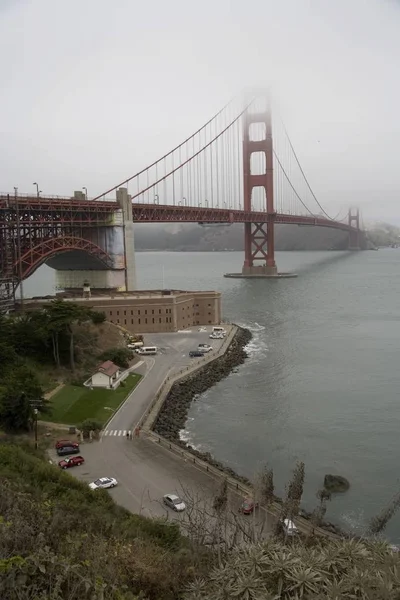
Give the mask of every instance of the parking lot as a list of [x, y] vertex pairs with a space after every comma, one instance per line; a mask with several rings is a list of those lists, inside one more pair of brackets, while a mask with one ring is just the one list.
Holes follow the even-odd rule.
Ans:
[[[181, 496], [184, 489], [190, 490], [190, 494], [211, 497], [215, 494], [220, 483], [183, 460], [148, 439], [127, 439], [126, 432], [132, 431], [153, 399], [166, 377], [199, 360], [198, 358], [189, 358], [189, 351], [197, 349], [199, 343], [209, 343], [215, 351], [220, 348], [223, 340], [210, 340], [209, 336], [212, 328], [208, 327], [206, 331], [193, 330], [183, 332], [145, 335], [145, 346], [155, 345], [160, 349], [156, 356], [141, 356], [141, 362], [137, 371], [143, 375], [143, 379], [105, 427], [100, 440], [81, 444], [80, 453], [85, 459], [84, 465], [67, 470], [71, 475], [89, 483], [101, 477], [115, 477], [120, 484], [109, 492], [117, 502], [132, 511], [150, 516], [164, 516], [170, 513], [174, 519], [181, 517], [162, 505], [162, 496], [168, 493], [176, 493]], [[60, 459], [54, 449], [50, 452], [51, 460], [57, 464]]]

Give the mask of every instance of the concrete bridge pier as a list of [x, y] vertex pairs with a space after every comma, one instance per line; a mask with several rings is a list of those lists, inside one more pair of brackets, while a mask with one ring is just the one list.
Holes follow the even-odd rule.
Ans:
[[128, 193], [127, 188], [119, 188], [116, 193], [117, 201], [122, 210], [123, 218], [123, 235], [124, 243], [125, 265], [125, 291], [132, 291], [136, 289], [136, 265], [135, 258], [133, 220], [131, 196]]
[[[80, 228], [74, 234], [95, 245], [106, 253], [108, 259], [108, 263], [101, 262], [88, 252], [76, 250], [76, 249], [50, 257], [46, 263], [56, 271], [56, 288], [72, 292], [81, 295], [85, 282], [93, 290], [103, 290], [132, 291], [136, 289], [136, 276], [132, 206], [131, 199], [126, 188], [120, 188], [117, 192], [117, 200], [119, 207], [106, 218], [102, 218], [96, 226]], [[81, 192], [75, 192], [74, 198], [86, 200], [80, 197]]]

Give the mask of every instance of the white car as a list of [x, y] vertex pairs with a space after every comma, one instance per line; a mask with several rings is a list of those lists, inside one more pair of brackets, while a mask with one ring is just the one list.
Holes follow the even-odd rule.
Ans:
[[223, 334], [215, 333], [211, 333], [209, 336], [210, 339], [224, 339], [224, 335]]
[[115, 478], [107, 477], [102, 477], [104, 478], [100, 478], [93, 482], [89, 484], [90, 489], [95, 490], [99, 489], [103, 489], [114, 488], [118, 483], [116, 479]]
[[170, 494], [168, 494], [163, 497], [163, 500], [164, 504], [176, 511], [181, 512], [185, 510], [186, 506], [184, 502], [176, 495]]
[[298, 534], [298, 529], [294, 523], [294, 522], [288, 519], [284, 519], [283, 524], [283, 528], [286, 535], [291, 536]]
[[212, 350], [212, 346], [211, 346], [207, 344], [199, 344], [198, 346], [198, 350], [204, 353], [206, 353]]

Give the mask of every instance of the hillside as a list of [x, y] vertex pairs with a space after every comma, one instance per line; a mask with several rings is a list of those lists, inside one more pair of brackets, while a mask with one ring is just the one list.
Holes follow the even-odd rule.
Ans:
[[[2, 600], [262, 600], [272, 599], [301, 600], [361, 598], [371, 600], [399, 598], [400, 590], [399, 572], [400, 556], [386, 544], [377, 540], [322, 539], [314, 537], [306, 539], [283, 537], [280, 533], [261, 543], [250, 541], [228, 548], [221, 542], [214, 551], [182, 536], [177, 525], [165, 519], [151, 519], [132, 514], [117, 505], [105, 490], [92, 492], [88, 486], [48, 462], [45, 453], [22, 441], [18, 443], [0, 434], [0, 596]], [[215, 513], [223, 536], [224, 510], [224, 496], [214, 498]], [[191, 522], [196, 531], [203, 526], [201, 520]]]

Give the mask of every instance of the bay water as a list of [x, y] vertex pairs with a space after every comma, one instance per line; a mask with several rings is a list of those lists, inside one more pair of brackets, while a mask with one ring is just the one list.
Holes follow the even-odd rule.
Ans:
[[[137, 252], [138, 287], [142, 289], [161, 288], [196, 290], [216, 289], [222, 292], [224, 318], [249, 328], [254, 336], [248, 347], [249, 358], [235, 372], [209, 390], [192, 405], [182, 437], [200, 450], [209, 451], [218, 459], [250, 478], [267, 462], [274, 469], [276, 493], [281, 495], [297, 460], [305, 461], [306, 478], [303, 507], [312, 511], [317, 502], [315, 495], [327, 473], [343, 475], [349, 480], [351, 488], [347, 493], [334, 496], [328, 507], [327, 518], [346, 528], [361, 533], [369, 519], [383, 508], [400, 487], [400, 250], [386, 249], [376, 252], [296, 252], [276, 253], [279, 270], [299, 273], [296, 279], [266, 280], [225, 279], [223, 273], [240, 271], [244, 254], [235, 252], [216, 253]], [[43, 265], [24, 285], [24, 296], [54, 294], [54, 271]], [[400, 543], [400, 512], [389, 524], [386, 534], [393, 543]]]

